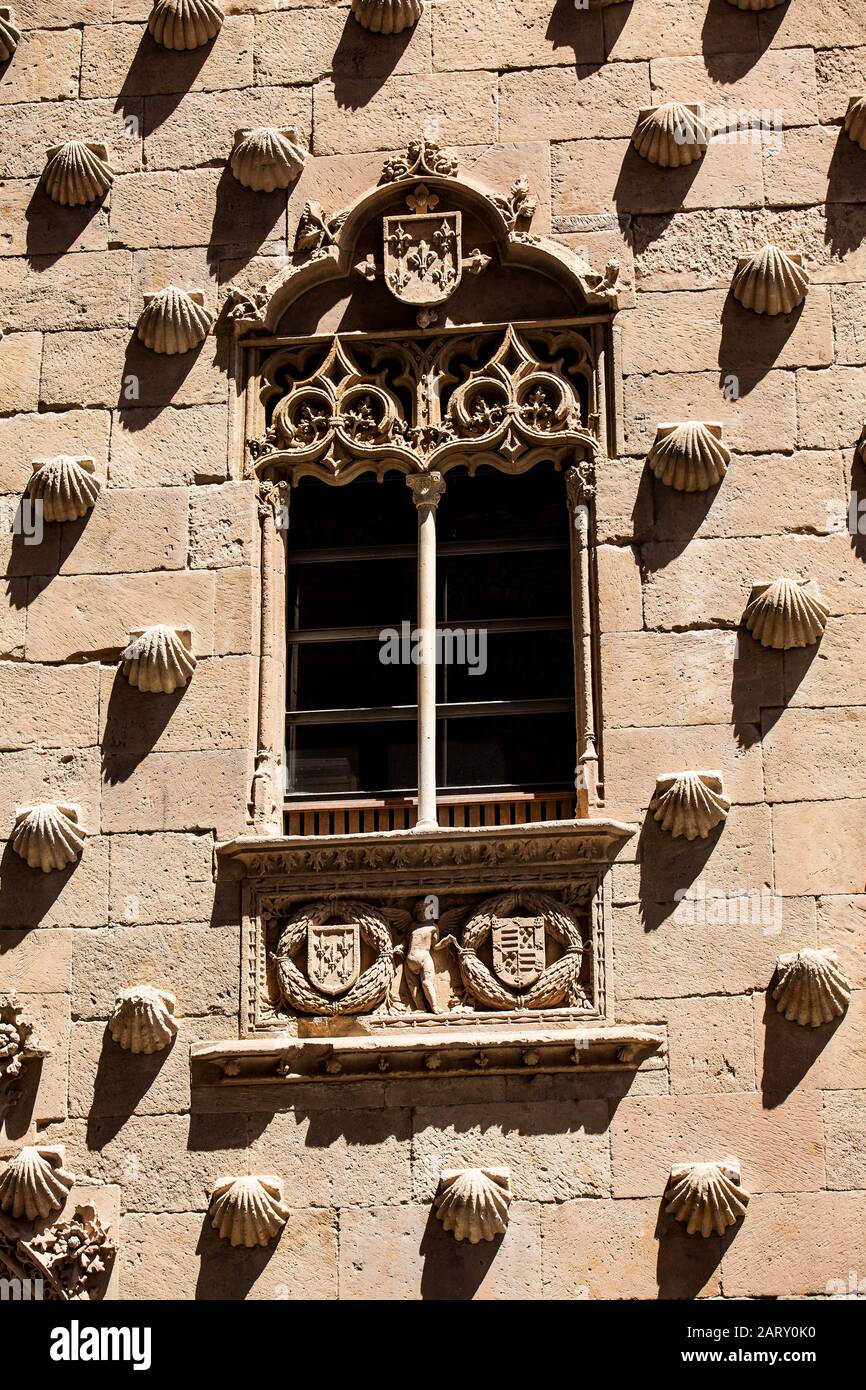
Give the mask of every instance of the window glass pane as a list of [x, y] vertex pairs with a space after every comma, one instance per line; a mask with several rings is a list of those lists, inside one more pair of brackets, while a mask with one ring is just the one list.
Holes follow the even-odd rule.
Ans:
[[548, 786], [563, 789], [573, 785], [575, 757], [574, 719], [571, 714], [458, 718], [444, 721], [438, 750], [439, 784], [442, 789], [497, 787], [541, 788]]
[[441, 614], [450, 622], [468, 622], [500, 618], [516, 618], [528, 615], [545, 616], [568, 615], [570, 611], [570, 578], [566, 535], [562, 549], [553, 548], [538, 552], [521, 552], [514, 554], [488, 553], [465, 556], [440, 555], [438, 570]]
[[358, 725], [302, 726], [289, 730], [287, 756], [287, 790], [289, 794], [314, 796], [338, 793], [366, 793], [370, 795], [405, 789], [413, 793], [417, 784], [415, 721]]
[[437, 673], [438, 700], [451, 703], [505, 700], [573, 698], [574, 682], [571, 630], [524, 633], [502, 633], [471, 630], [464, 635], [459, 629], [452, 629], [450, 638], [445, 632], [440, 640], [442, 656], [452, 661], [440, 663]]
[[398, 626], [404, 618], [414, 624], [417, 602], [417, 568], [415, 557], [409, 559], [371, 560], [356, 558], [350, 561], [294, 565], [289, 571], [288, 618], [289, 630], [352, 626]]
[[330, 548], [416, 545], [417, 516], [410, 492], [402, 475], [391, 473], [381, 483], [371, 474], [362, 474], [343, 486], [331, 486], [317, 479], [304, 478], [292, 492], [289, 514], [290, 528], [290, 551]]
[[[290, 709], [303, 710], [350, 708], [415, 704], [418, 668], [411, 664], [384, 664], [380, 657], [390, 651], [377, 640], [334, 643], [303, 643], [295, 647], [289, 671]], [[396, 643], [396, 655], [401, 656], [400, 646]]]
[[563, 475], [553, 464], [540, 463], [527, 473], [512, 475], [500, 472], [489, 466], [481, 466], [472, 478], [466, 472], [456, 469], [446, 474], [446, 490], [437, 510], [437, 535], [439, 543], [468, 541], [479, 542], [490, 540], [568, 540], [568, 524]]

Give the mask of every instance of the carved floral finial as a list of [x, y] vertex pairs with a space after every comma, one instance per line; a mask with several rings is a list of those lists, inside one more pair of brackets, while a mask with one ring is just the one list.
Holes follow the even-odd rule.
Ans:
[[753, 586], [744, 615], [745, 626], [763, 646], [781, 650], [803, 647], [817, 642], [825, 630], [830, 611], [821, 596], [817, 583], [813, 580], [803, 581], [781, 577], [771, 583], [764, 583]]
[[48, 196], [61, 206], [76, 207], [100, 200], [113, 185], [114, 176], [108, 162], [108, 151], [104, 144], [84, 142], [74, 139], [48, 149], [43, 181]]
[[842, 970], [837, 954], [829, 948], [804, 948], [796, 952], [779, 956], [777, 963], [777, 983], [772, 993], [778, 1010], [788, 1020], [803, 1026], [817, 1027], [843, 1015], [849, 1003], [851, 990], [850, 983]]
[[775, 316], [789, 313], [805, 301], [810, 277], [802, 267], [800, 253], [787, 253], [769, 244], [759, 250], [738, 260], [731, 287], [734, 298], [754, 313]]
[[471, 1244], [492, 1240], [507, 1229], [512, 1194], [510, 1182], [510, 1170], [506, 1167], [449, 1169], [442, 1172], [435, 1202], [435, 1213], [446, 1231], [451, 1231], [458, 1242], [468, 1239]]
[[352, 0], [351, 7], [353, 15], [360, 25], [369, 31], [387, 35], [400, 33], [416, 24], [420, 18], [423, 11], [421, 0]]
[[455, 177], [458, 169], [458, 162], [455, 156], [443, 154], [438, 143], [422, 138], [409, 143], [406, 154], [388, 159], [384, 164], [380, 182], [387, 183], [421, 175], [445, 177]]
[[716, 485], [724, 477], [730, 458], [730, 451], [722, 442], [722, 425], [718, 423], [699, 422], [659, 423], [655, 441], [647, 457], [648, 466], [661, 482], [677, 490], [687, 492], [704, 491]]
[[267, 1245], [276, 1237], [287, 1221], [289, 1212], [283, 1201], [282, 1181], [275, 1175], [262, 1176], [246, 1175], [219, 1179], [212, 1190], [209, 1209], [213, 1225], [222, 1239], [229, 1241], [232, 1246], [242, 1245], [248, 1248]]
[[699, 1234], [706, 1239], [713, 1234], [721, 1236], [745, 1214], [750, 1194], [742, 1187], [740, 1161], [732, 1156], [719, 1161], [684, 1164], [672, 1167], [665, 1195], [668, 1199], [665, 1210], [679, 1222], [686, 1223], [687, 1235]]
[[223, 10], [212, 0], [156, 0], [148, 20], [148, 30], [156, 42], [167, 49], [183, 51], [198, 48], [210, 42], [220, 31], [224, 21]]
[[121, 669], [129, 684], [143, 692], [172, 694], [176, 689], [186, 686], [197, 664], [192, 648], [192, 635], [190, 629], [178, 629], [163, 625], [156, 625], [146, 629], [130, 631], [128, 644], [121, 654]]
[[64, 1146], [29, 1146], [20, 1150], [0, 1175], [0, 1208], [14, 1219], [24, 1219], [31, 1222], [48, 1219], [53, 1212], [61, 1209], [75, 1180], [74, 1175], [64, 1170]]
[[1, 6], [0, 11], [0, 63], [5, 63], [13, 57], [21, 38], [21, 34], [15, 24], [15, 17], [14, 12], [9, 6]]
[[167, 1048], [177, 1034], [178, 1026], [174, 1017], [176, 998], [171, 993], [145, 984], [120, 989], [108, 1020], [108, 1028], [112, 1038], [120, 1047], [133, 1053], [149, 1055]]
[[706, 839], [715, 827], [726, 819], [731, 803], [724, 793], [721, 773], [712, 771], [686, 771], [659, 775], [649, 808], [663, 829], [675, 838], [684, 837], [691, 841], [697, 838]]
[[641, 109], [631, 140], [637, 153], [652, 164], [667, 168], [686, 166], [702, 158], [707, 149], [709, 137], [701, 103], [688, 104], [670, 102], [665, 104]]
[[83, 850], [86, 834], [80, 824], [80, 807], [69, 804], [43, 803], [17, 809], [14, 827], [10, 839], [11, 848], [32, 868], [39, 868], [45, 873], [62, 869], [78, 860]]
[[137, 336], [151, 351], [166, 355], [183, 354], [198, 346], [207, 336], [213, 326], [214, 317], [204, 306], [204, 292], [197, 290], [187, 292], [170, 284], [158, 293], [144, 295], [144, 307], [138, 319]]
[[233, 175], [242, 185], [253, 190], [270, 193], [278, 189], [287, 189], [303, 170], [307, 152], [302, 145], [298, 130], [293, 125], [284, 128], [264, 127], [238, 130], [235, 134], [235, 141], [230, 163]]
[[91, 458], [60, 455], [51, 459], [33, 461], [33, 473], [27, 485], [27, 494], [29, 498], [42, 504], [44, 519], [49, 522], [65, 522], [80, 519], [92, 509], [99, 495], [101, 484], [94, 475], [95, 465]]
[[17, 1100], [21, 1074], [26, 1063], [49, 1055], [49, 1050], [34, 1037], [34, 1026], [25, 1014], [14, 991], [0, 994], [0, 1117]]

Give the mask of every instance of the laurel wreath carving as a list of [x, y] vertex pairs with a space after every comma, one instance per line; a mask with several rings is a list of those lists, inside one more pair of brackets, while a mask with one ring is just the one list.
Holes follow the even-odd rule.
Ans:
[[[495, 1009], [534, 1008], [539, 1009], [566, 1002], [570, 1007], [586, 1002], [585, 992], [579, 983], [583, 955], [586, 949], [577, 919], [554, 898], [540, 893], [521, 892], [504, 894], [485, 900], [466, 924], [457, 950], [463, 982], [469, 992], [486, 1005]], [[516, 991], [496, 979], [478, 955], [478, 950], [484, 944], [497, 920], [511, 915], [518, 906], [544, 917], [546, 929], [565, 949], [563, 956], [546, 968], [535, 982], [525, 990]]]
[[[356, 1014], [373, 1009], [388, 995], [394, 977], [393, 944], [389, 928], [384, 916], [370, 905], [359, 901], [341, 900], [338, 906], [331, 902], [321, 902], [299, 910], [287, 922], [272, 957], [277, 971], [281, 995], [286, 1003], [302, 1012], [313, 1014], [345, 1015]], [[345, 917], [348, 924], [357, 922], [363, 940], [377, 952], [377, 957], [346, 993], [336, 998], [327, 996], [316, 989], [294, 963], [291, 958], [305, 939], [309, 929], [322, 924], [334, 916]]]

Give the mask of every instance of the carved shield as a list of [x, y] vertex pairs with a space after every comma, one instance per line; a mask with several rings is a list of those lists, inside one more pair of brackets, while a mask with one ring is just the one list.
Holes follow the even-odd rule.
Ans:
[[497, 920], [492, 929], [493, 968], [496, 974], [502, 981], [513, 988], [521, 989], [529, 987], [539, 978], [545, 967], [545, 926], [543, 917], [512, 917]]
[[359, 978], [361, 958], [359, 926], [351, 924], [329, 924], [310, 926], [307, 933], [307, 973], [312, 984], [323, 993], [330, 996], [337, 996], [348, 990]]
[[402, 302], [416, 306], [428, 306], [446, 301], [456, 290], [462, 276], [462, 221], [460, 211], [451, 212], [388, 216], [383, 219], [385, 280], [392, 293]]

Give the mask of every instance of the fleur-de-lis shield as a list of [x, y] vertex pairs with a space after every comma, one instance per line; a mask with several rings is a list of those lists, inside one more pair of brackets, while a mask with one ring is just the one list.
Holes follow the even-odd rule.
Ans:
[[462, 220], [460, 211], [386, 216], [383, 220], [385, 281], [392, 293], [402, 302], [415, 306], [430, 306], [447, 300], [458, 287], [462, 274]]
[[357, 981], [360, 971], [360, 935], [358, 924], [327, 924], [311, 926], [307, 933], [307, 973], [311, 983], [323, 993], [332, 997], [344, 993]]
[[516, 989], [528, 988], [539, 978], [545, 968], [545, 928], [543, 917], [514, 917], [498, 919], [492, 927], [493, 969], [502, 982]]

